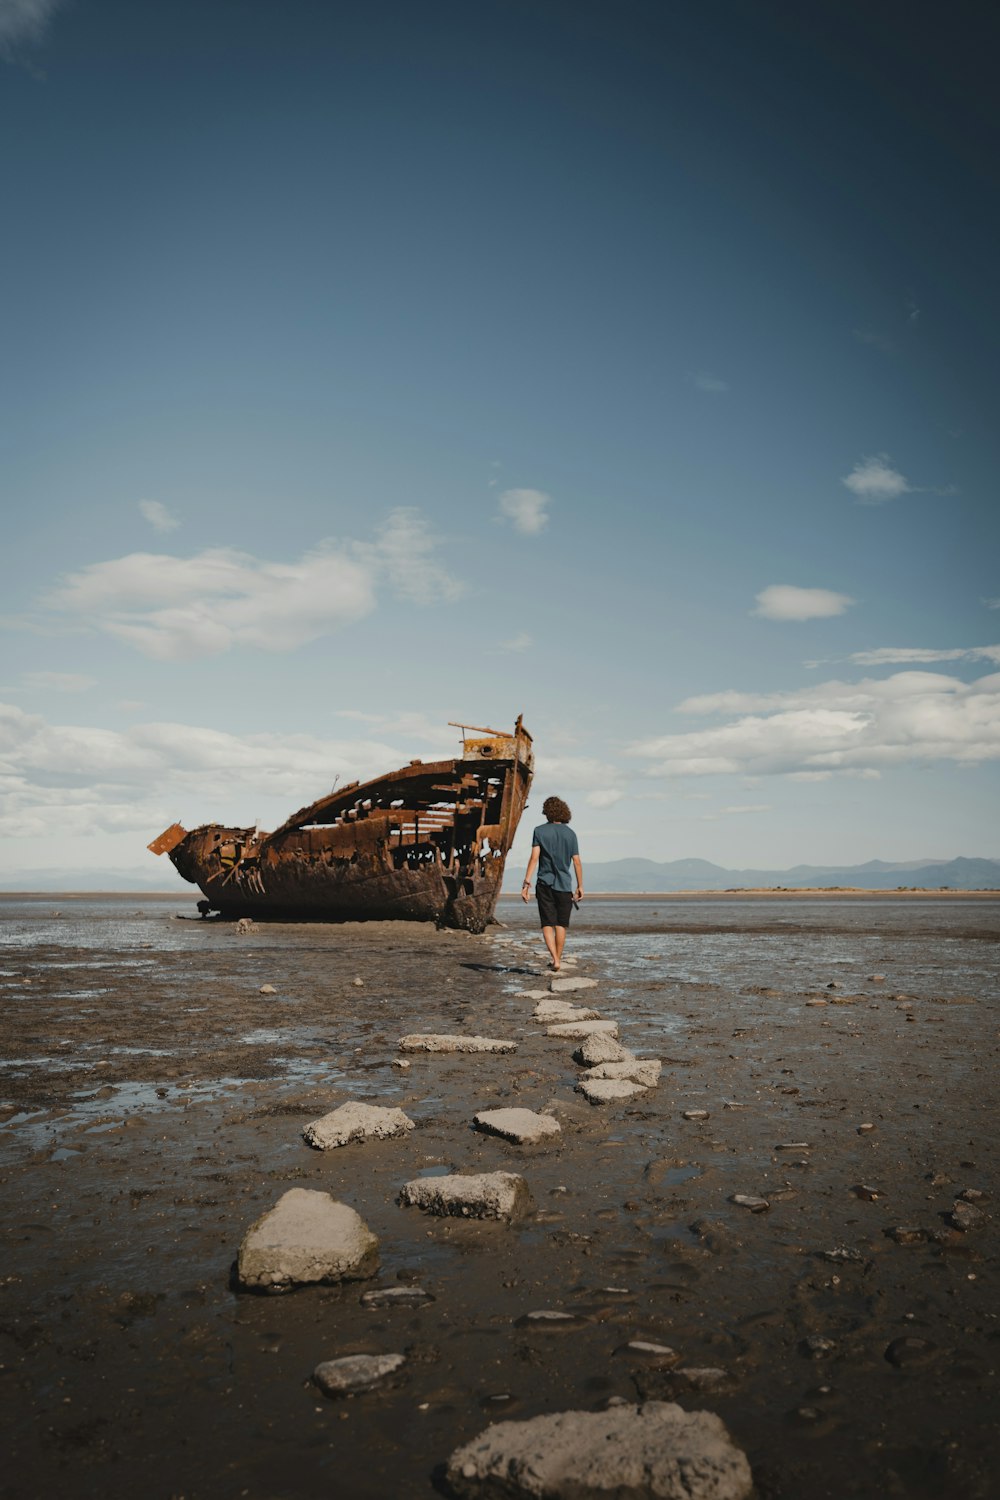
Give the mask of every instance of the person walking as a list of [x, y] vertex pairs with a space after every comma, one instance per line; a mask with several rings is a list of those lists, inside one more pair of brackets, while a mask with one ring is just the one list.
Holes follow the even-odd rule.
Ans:
[[547, 821], [534, 829], [531, 854], [522, 888], [522, 898], [526, 903], [530, 900], [532, 878], [537, 868], [536, 896], [543, 938], [551, 960], [549, 967], [559, 973], [572, 908], [583, 896], [583, 876], [577, 836], [570, 826], [571, 810], [562, 799], [551, 795], [543, 803], [543, 812]]

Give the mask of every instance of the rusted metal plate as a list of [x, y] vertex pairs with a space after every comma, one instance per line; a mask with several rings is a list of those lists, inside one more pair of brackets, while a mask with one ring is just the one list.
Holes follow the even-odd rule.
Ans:
[[147, 845], [148, 850], [159, 856], [164, 853], [170, 853], [187, 835], [187, 830], [177, 822], [170, 826], [153, 841]]

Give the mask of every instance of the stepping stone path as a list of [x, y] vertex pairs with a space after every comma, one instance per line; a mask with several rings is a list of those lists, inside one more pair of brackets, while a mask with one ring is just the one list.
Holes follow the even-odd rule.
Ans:
[[540, 1114], [524, 1108], [508, 1108], [477, 1113], [473, 1119], [473, 1126], [482, 1132], [499, 1136], [518, 1145], [534, 1144], [561, 1134], [561, 1126], [551, 1115]]
[[539, 1002], [536, 1006], [533, 1017], [538, 1023], [551, 1024], [563, 1021], [580, 1021], [600, 1019], [600, 1012], [581, 1006], [575, 1006], [568, 1002], [549, 998]]
[[307, 1284], [367, 1278], [378, 1269], [378, 1240], [354, 1210], [321, 1191], [295, 1188], [284, 1193], [275, 1206], [257, 1219], [247, 1232], [238, 1251], [237, 1279], [243, 1288], [265, 1290]]
[[494, 1424], [450, 1456], [446, 1478], [453, 1494], [461, 1500], [503, 1495], [509, 1499], [568, 1496], [581, 1500], [612, 1495], [657, 1500], [748, 1500], [754, 1486], [749, 1461], [734, 1443], [719, 1416], [708, 1412], [686, 1412], [673, 1403], [651, 1402], [644, 1405], [621, 1405], [602, 1412], [571, 1411]]
[[517, 1049], [517, 1042], [476, 1036], [429, 1034], [411, 1034], [399, 1039], [399, 1049], [406, 1052], [449, 1053], [514, 1053]]
[[648, 1088], [657, 1085], [662, 1069], [662, 1063], [657, 1059], [646, 1059], [633, 1058], [618, 1062], [605, 1062], [590, 1068], [585, 1076], [586, 1080], [605, 1080], [616, 1079], [634, 1082]]
[[397, 1353], [376, 1355], [354, 1355], [323, 1362], [315, 1367], [312, 1378], [325, 1395], [332, 1397], [344, 1396], [367, 1391], [400, 1368], [405, 1362], [405, 1356]]
[[646, 1088], [640, 1084], [620, 1079], [584, 1079], [574, 1087], [593, 1105], [626, 1101], [646, 1092]]
[[573, 1059], [579, 1064], [589, 1067], [605, 1062], [633, 1060], [634, 1055], [613, 1036], [607, 1033], [595, 1033], [587, 1037], [582, 1046], [573, 1052]]
[[563, 994], [597, 987], [597, 979], [582, 977], [564, 977], [554, 976], [549, 983], [549, 991], [554, 994]]
[[387, 1108], [350, 1101], [306, 1126], [302, 1133], [306, 1143], [320, 1150], [340, 1147], [357, 1140], [389, 1138], [405, 1134], [415, 1128], [413, 1121], [399, 1108]]
[[618, 1025], [617, 1021], [600, 1019], [601, 1020], [573, 1021], [548, 1026], [546, 1034], [551, 1037], [562, 1038], [570, 1040], [580, 1040], [601, 1033], [616, 1037], [618, 1032]]
[[532, 1206], [531, 1196], [525, 1180], [516, 1174], [499, 1171], [493, 1173], [470, 1175], [453, 1174], [441, 1177], [417, 1179], [404, 1184], [399, 1197], [400, 1204], [417, 1207], [434, 1215], [511, 1221], [524, 1215]]

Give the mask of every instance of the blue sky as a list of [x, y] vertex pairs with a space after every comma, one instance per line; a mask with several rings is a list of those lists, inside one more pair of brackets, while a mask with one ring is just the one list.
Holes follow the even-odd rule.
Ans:
[[146, 841], [173, 819], [275, 823], [334, 782], [453, 747], [452, 718], [505, 727], [522, 711], [539, 753], [536, 797], [565, 795], [589, 858], [704, 856], [732, 867], [994, 854], [1000, 725], [996, 248], [1000, 143], [992, 66], [1000, 25], [977, 4], [927, 16], [903, 4], [588, 3], [584, 0], [262, 5], [255, 0], [0, 0], [0, 145], [4, 190], [0, 462], [5, 522], [0, 737], [0, 871], [147, 868]]

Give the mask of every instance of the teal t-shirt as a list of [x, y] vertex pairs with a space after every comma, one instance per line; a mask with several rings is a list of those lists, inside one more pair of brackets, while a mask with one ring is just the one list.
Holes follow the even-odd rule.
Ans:
[[538, 847], [540, 851], [537, 879], [557, 891], [572, 892], [577, 888], [571, 861], [579, 852], [577, 836], [567, 824], [547, 822], [535, 828], [531, 847]]

